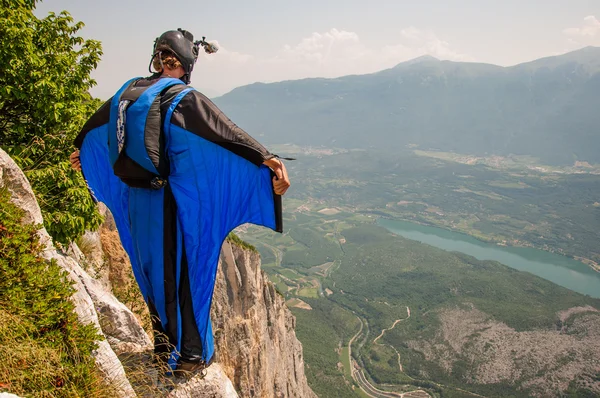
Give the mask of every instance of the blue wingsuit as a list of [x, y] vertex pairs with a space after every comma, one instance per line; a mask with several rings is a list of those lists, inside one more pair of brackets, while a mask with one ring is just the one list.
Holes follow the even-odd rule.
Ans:
[[[220, 250], [223, 242], [231, 230], [243, 223], [254, 223], [282, 232], [281, 197], [273, 193], [272, 171], [261, 163], [275, 156], [233, 123], [205, 96], [176, 79], [152, 77], [131, 79], [88, 120], [74, 143], [79, 148], [83, 174], [93, 195], [107, 206], [114, 217], [123, 246], [128, 253], [136, 280], [154, 318], [155, 335], [167, 336], [169, 362], [174, 367], [179, 357], [187, 360], [209, 362], [213, 356], [214, 346], [210, 317], [210, 310]], [[155, 340], [156, 347], [163, 340]]]

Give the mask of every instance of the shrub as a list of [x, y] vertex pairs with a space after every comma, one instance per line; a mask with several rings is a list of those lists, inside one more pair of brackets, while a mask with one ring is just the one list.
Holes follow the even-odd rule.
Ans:
[[96, 83], [89, 75], [100, 60], [101, 50], [100, 43], [92, 40], [86, 40], [76, 35], [84, 24], [75, 21], [66, 11], [59, 14], [50, 13], [46, 18], [39, 19], [33, 13], [37, 0], [0, 0], [0, 36], [2, 40], [0, 52], [0, 142], [2, 147], [24, 171], [31, 183], [41, 208], [46, 228], [55, 241], [65, 244], [82, 235], [86, 229], [94, 230], [100, 225], [101, 217], [88, 193], [86, 185], [80, 173], [70, 169], [68, 157], [73, 148], [72, 142], [88, 117], [99, 105], [99, 101], [92, 98], [87, 91]]
[[74, 311], [74, 305], [70, 299], [74, 291], [65, 271], [54, 262], [49, 262], [38, 257], [41, 248], [36, 231], [36, 226], [21, 223], [22, 211], [9, 201], [9, 192], [4, 188], [0, 188], [0, 388], [19, 395], [43, 397], [108, 396], [107, 389], [96, 369], [92, 352], [96, 347], [96, 341], [99, 337], [93, 325], [81, 325]]

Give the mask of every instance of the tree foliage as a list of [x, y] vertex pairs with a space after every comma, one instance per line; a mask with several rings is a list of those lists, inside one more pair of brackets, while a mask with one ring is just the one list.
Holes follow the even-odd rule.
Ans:
[[38, 18], [33, 13], [37, 0], [0, 0], [0, 132], [0, 144], [25, 172], [31, 183], [43, 213], [46, 228], [56, 241], [64, 243], [77, 238], [87, 229], [96, 229], [101, 220], [80, 173], [72, 170], [69, 165], [68, 156], [73, 149], [72, 142], [87, 118], [99, 105], [99, 101], [92, 98], [88, 91], [96, 83], [89, 75], [99, 62], [102, 53], [99, 41], [82, 39], [78, 34], [84, 23], [76, 22], [65, 10], [59, 14], [51, 13], [44, 18]]

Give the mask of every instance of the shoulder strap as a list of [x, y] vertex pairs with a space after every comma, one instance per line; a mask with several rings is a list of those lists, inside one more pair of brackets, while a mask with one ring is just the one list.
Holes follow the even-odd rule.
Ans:
[[172, 101], [166, 113], [164, 120], [163, 130], [167, 138], [170, 134], [170, 125], [171, 127], [170, 121], [173, 113], [175, 109], [183, 97], [184, 98], [190, 91], [195, 90], [190, 87], [181, 91]]
[[[149, 156], [147, 147], [151, 140], [146, 139], [146, 132], [149, 127], [153, 136], [158, 139], [160, 127], [160, 121], [154, 128], [157, 111], [156, 106], [156, 99], [165, 91], [172, 86], [185, 84], [180, 80], [173, 78], [162, 78], [147, 86], [139, 86], [135, 84], [142, 78], [134, 78], [124, 84], [114, 97], [111, 103], [111, 107], [108, 136], [109, 154], [111, 164], [115, 164], [121, 152], [126, 151], [127, 155], [149, 171], [158, 174], [157, 163], [152, 161], [157, 156]], [[152, 123], [148, 126], [149, 115]]]

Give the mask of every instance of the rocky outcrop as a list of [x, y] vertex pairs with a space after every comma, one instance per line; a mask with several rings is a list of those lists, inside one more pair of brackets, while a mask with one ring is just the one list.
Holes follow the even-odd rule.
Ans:
[[[110, 292], [111, 282], [121, 286], [133, 282], [130, 276], [128, 259], [118, 240], [118, 235], [110, 214], [103, 208], [107, 220], [99, 233], [88, 233], [81, 241], [83, 252], [73, 243], [65, 254], [55, 248], [50, 237], [43, 227], [37, 232], [45, 249], [41, 255], [46, 259], [51, 259], [67, 271], [77, 290], [72, 299], [76, 306], [76, 312], [81, 322], [93, 324], [107, 339], [99, 342], [95, 355], [97, 364], [111, 385], [117, 389], [119, 397], [152, 396], [187, 397], [316, 397], [306, 382], [301, 345], [294, 333], [295, 319], [280, 296], [260, 268], [260, 257], [257, 253], [226, 242], [222, 250], [213, 303], [212, 319], [215, 333], [216, 361], [208, 368], [205, 377], [196, 376], [189, 379], [171, 378], [167, 387], [160, 384], [161, 377], [147, 377], [148, 385], [141, 385], [134, 379], [130, 382], [116, 353], [125, 358], [127, 353], [139, 357], [147, 356], [152, 344], [136, 316]], [[0, 149], [0, 187], [7, 187], [11, 193], [12, 201], [25, 211], [24, 222], [41, 225], [44, 220], [29, 183], [23, 173], [7, 154]], [[157, 370], [150, 368], [149, 361], [137, 361], [141, 373], [151, 374]]]
[[585, 389], [590, 396], [600, 396], [600, 381], [597, 376], [600, 372], [600, 311], [590, 306], [571, 308], [556, 314], [562, 325], [554, 329], [542, 329], [523, 331], [518, 331], [499, 321], [469, 303], [463, 303], [464, 307], [446, 308], [437, 313], [440, 324], [438, 332], [430, 338], [405, 341], [408, 348], [420, 353], [425, 360], [433, 362], [450, 374], [456, 370], [456, 363], [467, 364], [463, 379], [466, 386], [474, 384], [485, 385], [513, 385], [527, 392], [528, 396], [537, 397], [563, 396], [570, 387]]
[[[50, 237], [43, 227], [38, 232], [41, 242], [45, 247], [41, 256], [48, 260], [54, 260], [60, 266], [67, 271], [74, 284], [76, 291], [72, 299], [75, 304], [75, 310], [81, 322], [86, 324], [92, 323], [101, 331], [100, 322], [92, 296], [108, 299], [111, 294], [105, 291], [102, 293], [96, 288], [96, 284], [74, 259], [58, 252], [54, 246]], [[12, 201], [25, 211], [23, 222], [41, 225], [43, 221], [42, 215], [30, 185], [23, 173], [9, 156], [0, 149], [0, 187], [6, 187], [10, 192]], [[119, 393], [123, 397], [135, 397], [136, 395], [126, 376], [123, 368], [118, 358], [107, 341], [98, 341], [98, 347], [95, 353], [96, 363], [108, 381]], [[135, 325], [129, 325], [131, 330], [135, 330]], [[106, 305], [111, 306], [107, 299]]]
[[103, 289], [107, 291], [111, 291], [112, 287], [110, 282], [108, 265], [106, 261], [99, 231], [87, 231], [77, 242], [77, 244], [71, 244], [66, 252], [77, 261], [87, 273], [100, 283]]
[[[184, 382], [180, 380], [172, 381], [176, 386], [169, 396], [180, 397], [245, 397], [316, 397], [306, 382], [301, 344], [295, 336], [295, 319], [285, 304], [283, 297], [279, 295], [260, 267], [260, 256], [256, 253], [225, 241], [223, 246], [216, 281], [211, 314], [215, 336], [216, 360], [209, 368], [205, 378], [196, 377]], [[101, 234], [108, 261], [116, 265], [123, 260], [123, 249], [119, 247], [118, 236], [105, 233], [111, 228], [105, 228]], [[107, 222], [111, 223], [110, 214], [107, 214]]]
[[[179, 383], [174, 393], [192, 397], [228, 397], [233, 396], [229, 388], [214, 389], [214, 386], [225, 386], [221, 380], [223, 375], [228, 376], [240, 397], [316, 397], [306, 382], [301, 344], [295, 336], [295, 319], [285, 304], [284, 298], [277, 293], [274, 286], [260, 269], [260, 256], [254, 252], [226, 241], [222, 248], [219, 267], [217, 274], [211, 314], [215, 336], [216, 363], [209, 367], [207, 376], [203, 379], [197, 377], [183, 384]], [[108, 261], [112, 267], [123, 268], [126, 257], [118, 241], [118, 236], [112, 228], [104, 226], [101, 233], [102, 241]], [[112, 222], [109, 212], [105, 217], [109, 226]], [[207, 393], [214, 390], [219, 392]]]
[[172, 398], [237, 398], [239, 397], [231, 381], [217, 362], [208, 368], [206, 374], [203, 378], [199, 377], [194, 377], [187, 381], [177, 383], [175, 389], [167, 397]]
[[[150, 339], [130, 309], [120, 302], [116, 298], [105, 286], [101, 281], [91, 277], [80, 267], [73, 267], [72, 272], [75, 273], [85, 288], [85, 290], [92, 300], [96, 311], [101, 329], [113, 349], [116, 353], [125, 352], [144, 352], [152, 349], [153, 345]], [[83, 259], [85, 257], [74, 244], [70, 249], [72, 252], [71, 256], [77, 259]]]
[[217, 351], [217, 359], [236, 387], [242, 397], [316, 397], [309, 387], [304, 372], [302, 346], [295, 334], [295, 319], [285, 304], [284, 298], [276, 291], [274, 286], [260, 268], [260, 258], [259, 254], [225, 241], [222, 249], [213, 302], [212, 315]]

